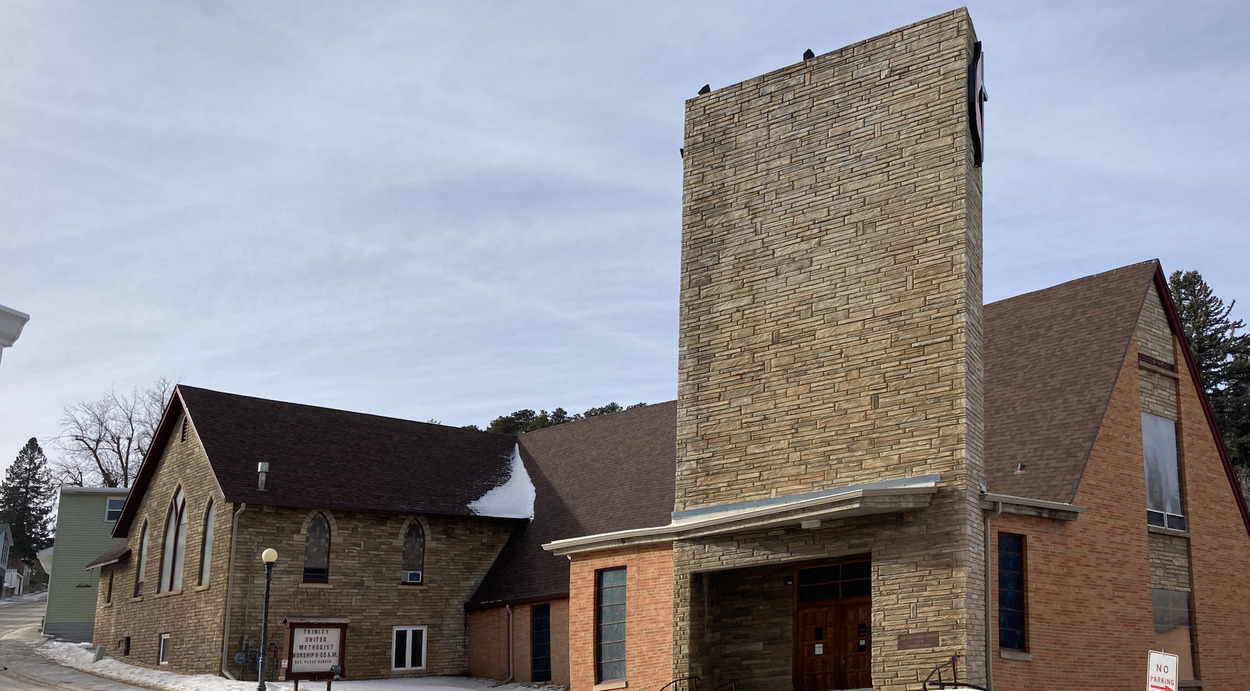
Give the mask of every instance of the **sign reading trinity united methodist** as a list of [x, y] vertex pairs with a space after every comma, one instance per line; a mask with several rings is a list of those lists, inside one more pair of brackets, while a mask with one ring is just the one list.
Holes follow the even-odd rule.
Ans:
[[285, 652], [282, 662], [284, 680], [306, 680], [332, 679], [334, 672], [333, 667], [337, 666], [339, 675], [344, 676], [344, 658], [347, 618], [312, 617], [308, 618], [288, 618], [284, 620], [287, 630]]

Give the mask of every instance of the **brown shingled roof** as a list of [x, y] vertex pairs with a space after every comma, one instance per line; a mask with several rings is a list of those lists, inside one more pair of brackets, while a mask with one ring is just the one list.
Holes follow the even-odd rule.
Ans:
[[[202, 443], [225, 499], [229, 502], [352, 511], [415, 513], [461, 516], [475, 515], [467, 505], [508, 479], [515, 437], [452, 427], [250, 397], [179, 385], [133, 487], [113, 534], [123, 537], [155, 468], [161, 447], [169, 436], [179, 400], [184, 404], [193, 428]], [[258, 490], [257, 463], [269, 462], [266, 492]]]
[[519, 436], [523, 458], [536, 489], [535, 519], [520, 529], [504, 550], [471, 602], [475, 605], [566, 597], [569, 589], [569, 560], [544, 551], [540, 545], [553, 540], [612, 531], [668, 524], [674, 501], [676, 438], [676, 401], [671, 401], [537, 430]]
[[[992, 492], [1062, 502], [1073, 501], [1135, 328], [1143, 301], [1159, 264], [1153, 260], [1082, 278], [984, 306], [984, 342], [986, 438], [985, 455], [988, 486]], [[1026, 465], [1022, 472], [1016, 472], [1019, 463]]]

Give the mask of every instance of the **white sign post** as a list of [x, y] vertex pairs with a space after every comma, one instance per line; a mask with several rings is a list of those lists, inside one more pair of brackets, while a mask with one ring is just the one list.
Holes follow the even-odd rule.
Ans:
[[1148, 661], [1148, 682], [1147, 691], [1177, 691], [1179, 683], [1179, 659], [1177, 655], [1155, 651], [1150, 651]]

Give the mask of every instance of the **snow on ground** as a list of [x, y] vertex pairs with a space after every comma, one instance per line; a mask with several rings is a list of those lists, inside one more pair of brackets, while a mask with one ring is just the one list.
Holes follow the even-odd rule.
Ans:
[[0, 606], [3, 606], [40, 601], [47, 597], [46, 591], [31, 593], [0, 599]]
[[[109, 657], [92, 663], [93, 652], [89, 643], [73, 643], [50, 641], [38, 649], [41, 654], [58, 664], [115, 680], [170, 691], [252, 691], [258, 684], [254, 681], [234, 681], [210, 675], [186, 675], [134, 666]], [[458, 677], [432, 677], [417, 679], [400, 679], [357, 681], [339, 681], [332, 684], [335, 691], [455, 691], [472, 690], [517, 691], [532, 689], [533, 685], [511, 684], [495, 686], [498, 682], [492, 680]], [[277, 691], [291, 691], [294, 685], [289, 682], [267, 682], [266, 687]], [[302, 682], [301, 690], [319, 691], [325, 687], [324, 682]]]

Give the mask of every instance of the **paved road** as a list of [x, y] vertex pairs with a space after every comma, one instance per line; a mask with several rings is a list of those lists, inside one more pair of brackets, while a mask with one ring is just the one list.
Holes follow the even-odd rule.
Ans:
[[45, 600], [0, 604], [0, 689], [7, 691], [41, 691], [49, 689], [73, 689], [81, 691], [143, 691], [141, 688], [107, 680], [54, 664], [34, 650], [44, 640], [37, 630], [44, 612]]

